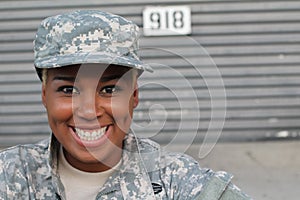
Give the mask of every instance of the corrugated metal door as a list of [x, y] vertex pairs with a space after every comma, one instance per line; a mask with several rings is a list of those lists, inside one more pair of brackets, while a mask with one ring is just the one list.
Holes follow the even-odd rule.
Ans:
[[32, 41], [37, 27], [41, 20], [48, 16], [78, 9], [98, 9], [122, 15], [134, 21], [142, 28], [142, 11], [148, 5], [189, 5], [192, 11], [192, 34], [188, 36], [169, 36], [141, 37], [141, 54], [145, 62], [152, 63], [156, 71], [154, 74], [145, 74], [141, 80], [140, 105], [135, 114], [134, 129], [143, 136], [152, 136], [163, 143], [175, 138], [182, 140], [190, 138], [202, 139], [207, 133], [211, 136], [218, 137], [218, 132], [225, 123], [220, 140], [253, 140], [271, 137], [299, 137], [300, 101], [300, 45], [300, 1], [206, 1], [198, 0], [182, 1], [168, 0], [136, 1], [119, 0], [112, 3], [89, 0], [83, 1], [0, 1], [0, 145], [4, 146], [35, 141], [49, 136], [46, 113], [40, 102], [40, 83], [33, 69]]

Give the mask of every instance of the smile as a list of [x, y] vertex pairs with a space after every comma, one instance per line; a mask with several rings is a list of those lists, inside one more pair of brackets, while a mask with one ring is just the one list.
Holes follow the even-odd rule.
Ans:
[[105, 133], [107, 129], [108, 126], [102, 128], [100, 129], [94, 130], [90, 131], [92, 130], [87, 131], [79, 128], [75, 128], [76, 133], [80, 138], [81, 140], [86, 141], [93, 141], [97, 140], [102, 137]]

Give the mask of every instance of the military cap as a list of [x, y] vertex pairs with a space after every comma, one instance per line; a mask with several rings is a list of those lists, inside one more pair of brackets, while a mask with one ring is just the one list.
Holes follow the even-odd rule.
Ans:
[[135, 68], [141, 71], [152, 71], [151, 67], [142, 62], [137, 54], [138, 48], [139, 29], [137, 25], [130, 21], [120, 16], [109, 13], [96, 10], [81, 10], [50, 17], [43, 20], [38, 28], [34, 42], [34, 64], [37, 70], [45, 68], [52, 68], [66, 66], [76, 64], [92, 63], [113, 64]]

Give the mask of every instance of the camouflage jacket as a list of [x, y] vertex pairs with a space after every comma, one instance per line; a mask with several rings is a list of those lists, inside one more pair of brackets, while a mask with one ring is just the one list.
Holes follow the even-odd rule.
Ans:
[[[97, 195], [96, 199], [105, 199], [109, 200], [130, 199], [152, 200], [159, 199], [188, 199], [192, 200], [199, 199], [209, 200], [216, 199], [230, 200], [241, 199], [250, 199], [230, 182], [232, 177], [228, 174], [224, 172], [214, 172], [208, 169], [202, 169], [195, 160], [188, 156], [183, 154], [166, 152], [161, 151], [159, 145], [154, 142], [147, 139], [138, 139], [130, 134], [124, 141], [124, 148], [121, 168], [113, 175], [109, 178]], [[65, 199], [64, 188], [57, 172], [58, 160], [58, 154], [60, 145], [54, 136], [49, 139], [33, 145], [21, 145], [7, 149], [1, 152], [0, 157], [0, 199], [37, 199], [42, 200]]]

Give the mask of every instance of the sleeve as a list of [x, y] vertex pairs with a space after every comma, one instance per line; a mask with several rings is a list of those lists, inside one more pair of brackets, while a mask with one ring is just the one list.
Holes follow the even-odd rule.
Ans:
[[220, 200], [249, 200], [251, 199], [248, 195], [244, 194], [241, 190], [231, 183], [229, 185], [222, 194], [220, 198]]
[[23, 193], [22, 191], [26, 185], [26, 179], [22, 170], [22, 166], [21, 162], [19, 158], [18, 150], [16, 147], [15, 149], [11, 149], [5, 150], [0, 153], [0, 200], [5, 199], [24, 199]]
[[248, 200], [252, 199], [245, 194], [237, 187], [231, 183], [232, 175], [226, 172], [214, 172], [213, 170], [200, 167], [198, 162], [191, 157], [184, 154], [182, 155], [175, 154], [171, 157], [177, 157], [170, 167], [166, 172], [166, 174], [171, 174], [170, 183], [170, 199], [191, 200]]
[[168, 167], [165, 173], [167, 175], [169, 175], [169, 177], [166, 185], [168, 185], [169, 191], [168, 199], [181, 200], [195, 200], [199, 193], [201, 193], [203, 187], [206, 181], [207, 177], [204, 173], [204, 171], [200, 168], [198, 163], [191, 157], [184, 154], [180, 155], [181, 154], [176, 154], [171, 157], [176, 158], [173, 163]]
[[7, 198], [6, 193], [6, 186], [7, 184], [5, 172], [5, 168], [3, 160], [3, 157], [0, 153], [0, 200], [8, 199]]
[[251, 200], [251, 198], [247, 195], [242, 192], [238, 187], [231, 183], [232, 175], [229, 174], [225, 172], [218, 172], [214, 173], [213, 171], [213, 173], [208, 179], [201, 192], [196, 199], [199, 200], [210, 200], [214, 199], [219, 200]]

